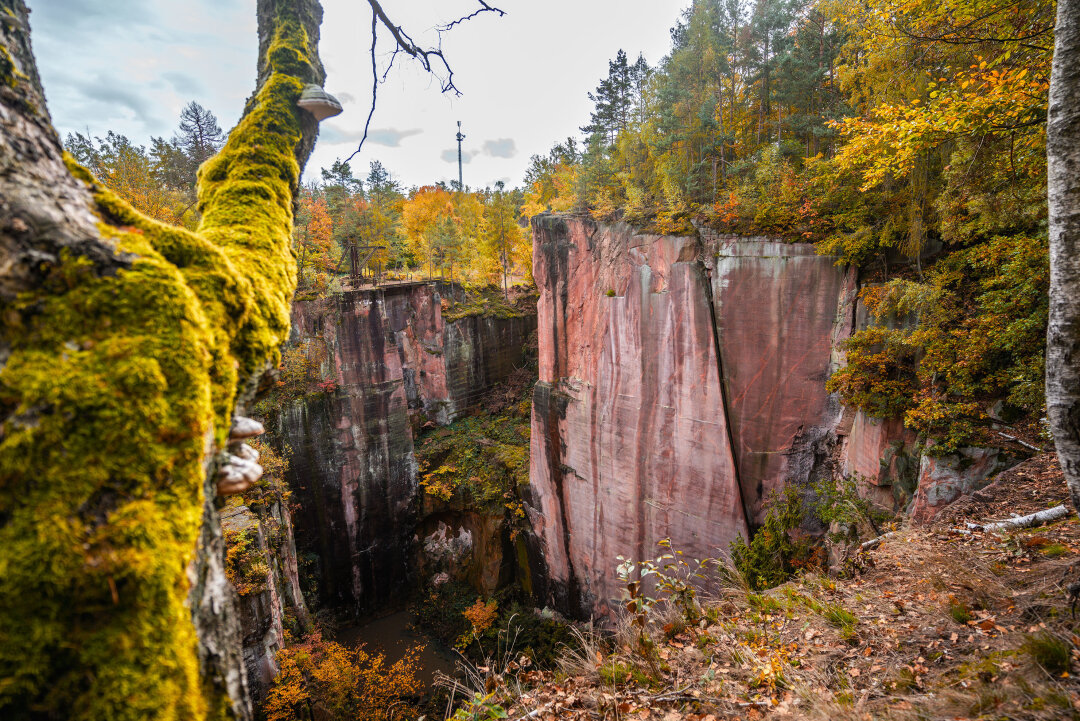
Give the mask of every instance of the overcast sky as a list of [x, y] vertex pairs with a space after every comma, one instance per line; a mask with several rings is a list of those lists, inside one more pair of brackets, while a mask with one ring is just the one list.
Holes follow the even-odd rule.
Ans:
[[[378, 158], [405, 187], [456, 179], [456, 121], [463, 121], [466, 186], [482, 187], [500, 180], [519, 186], [531, 155], [544, 152], [587, 122], [591, 105], [586, 95], [607, 72], [607, 63], [622, 47], [633, 59], [640, 50], [653, 65], [669, 51], [669, 32], [686, 0], [501, 0], [506, 16], [483, 15], [445, 35], [444, 47], [463, 95], [457, 99], [440, 94], [438, 84], [412, 64], [402, 62], [380, 88], [372, 135], [352, 164], [356, 176], [365, 176], [369, 162]], [[144, 145], [151, 136], [172, 136], [182, 106], [194, 99], [215, 113], [226, 131], [234, 124], [253, 85], [257, 46], [254, 0], [29, 0], [34, 48], [54, 123], [62, 136], [74, 130], [100, 136], [113, 129]], [[328, 72], [326, 88], [344, 102], [345, 113], [326, 122], [304, 177], [318, 177], [318, 169], [352, 153], [359, 139], [370, 101], [370, 10], [365, 0], [323, 0], [325, 12], [320, 51]], [[394, 20], [417, 38], [435, 36], [431, 28], [477, 8], [471, 0], [392, 0], [382, 3]], [[389, 38], [380, 38], [382, 65], [391, 46]]]

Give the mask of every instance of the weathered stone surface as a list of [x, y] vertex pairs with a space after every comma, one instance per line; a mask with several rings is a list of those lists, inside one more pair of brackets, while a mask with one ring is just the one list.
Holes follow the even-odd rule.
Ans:
[[844, 440], [841, 470], [846, 477], [858, 477], [861, 481], [860, 492], [881, 507], [895, 510], [904, 507], [911, 498], [917, 481], [920, 458], [917, 446], [917, 434], [905, 428], [901, 418], [880, 419], [871, 417], [861, 411], [849, 412], [852, 416], [852, 422]]
[[530, 482], [532, 495], [530, 520], [542, 543], [550, 584], [547, 593], [558, 606], [574, 611], [603, 610], [619, 591], [614, 573], [617, 556], [656, 556], [656, 542], [670, 535], [675, 546], [694, 557], [713, 555], [747, 530], [723, 406], [708, 288], [697, 239], [635, 235], [627, 226], [602, 227], [585, 220], [543, 216], [534, 219], [534, 275], [541, 293], [538, 308], [540, 376], [534, 395]]
[[789, 483], [806, 484], [818, 462], [825, 457], [843, 410], [836, 398], [825, 391], [825, 382], [834, 370], [834, 342], [849, 335], [854, 321], [852, 306], [856, 278], [836, 266], [833, 258], [816, 254], [811, 244], [777, 242], [766, 238], [737, 238], [729, 237], [707, 238], [708, 262], [715, 264], [712, 276], [712, 296], [715, 307], [717, 335], [727, 393], [727, 405], [742, 491], [752, 523], [762, 522], [766, 498]]
[[247, 532], [252, 535], [268, 569], [266, 581], [262, 589], [239, 597], [240, 623], [242, 634], [242, 654], [248, 689], [255, 706], [260, 706], [279, 670], [274, 657], [284, 645], [284, 623], [286, 611], [305, 627], [308, 622], [308, 614], [300, 589], [295, 545], [288, 511], [275, 501], [259, 515], [242, 505], [225, 509], [221, 514], [223, 531]]
[[1003, 450], [995, 448], [960, 448], [957, 453], [940, 456], [923, 455], [920, 467], [918, 484], [911, 513], [912, 519], [922, 522], [930, 521], [937, 512], [963, 495], [971, 494], [989, 484], [997, 473], [1016, 464], [1017, 459]]
[[294, 339], [322, 343], [327, 351], [323, 377], [335, 379], [339, 390], [294, 402], [281, 411], [276, 434], [291, 448], [289, 481], [299, 505], [296, 518], [299, 547], [320, 557], [322, 603], [359, 614], [382, 607], [406, 591], [414, 573], [412, 558], [418, 513], [414, 431], [427, 419], [444, 424], [452, 421], [491, 386], [507, 377], [522, 360], [526, 338], [534, 328], [535, 316], [500, 319], [478, 315], [447, 323], [442, 317], [442, 296], [436, 284], [421, 283], [345, 293], [338, 298], [295, 302], [293, 314]]
[[559, 607], [578, 613], [602, 612], [620, 591], [614, 573], [617, 555], [638, 558], [657, 555], [656, 542], [669, 536], [675, 547], [694, 557], [714, 556], [763, 518], [765, 497], [788, 483], [805, 484], [826, 473], [844, 410], [825, 390], [825, 381], [838, 364], [837, 342], [850, 334], [855, 321], [856, 277], [807, 245], [779, 243], [766, 238], [642, 236], [624, 225], [602, 226], [584, 218], [541, 216], [534, 219], [534, 274], [540, 293], [538, 319], [540, 378], [534, 393], [530, 518], [547, 566], [548, 586], [541, 590]]

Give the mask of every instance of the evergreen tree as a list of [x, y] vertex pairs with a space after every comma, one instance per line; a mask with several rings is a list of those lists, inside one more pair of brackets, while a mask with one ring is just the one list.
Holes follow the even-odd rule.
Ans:
[[226, 137], [213, 113], [194, 101], [190, 101], [181, 111], [179, 127], [179, 132], [175, 139], [191, 161], [195, 164], [196, 168], [209, 158], [216, 154], [225, 141]]

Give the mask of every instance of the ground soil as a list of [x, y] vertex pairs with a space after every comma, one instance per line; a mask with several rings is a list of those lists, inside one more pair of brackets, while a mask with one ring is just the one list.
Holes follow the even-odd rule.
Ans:
[[1080, 525], [1075, 514], [1045, 527], [1000, 533], [972, 532], [965, 523], [1004, 519], [1068, 502], [1068, 495], [1054, 455], [1044, 453], [1000, 475], [994, 484], [946, 509], [929, 525], [903, 523], [871, 550], [857, 553], [840, 579], [813, 572], [759, 595], [730, 582], [705, 604], [706, 616], [693, 626], [675, 610], [655, 611], [649, 622], [654, 649], [651, 662], [634, 629], [625, 628], [613, 639], [585, 632], [583, 650], [568, 654], [561, 672], [539, 672], [505, 659], [480, 675], [492, 702], [504, 705], [511, 719], [648, 719], [706, 721], [723, 718], [917, 719], [1041, 719], [1080, 718], [1080, 644], [1067, 586], [1080, 578]]

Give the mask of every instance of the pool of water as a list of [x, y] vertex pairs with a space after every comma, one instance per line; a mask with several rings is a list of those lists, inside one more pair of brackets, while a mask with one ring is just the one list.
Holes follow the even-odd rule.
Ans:
[[453, 677], [457, 671], [455, 660], [450, 651], [437, 642], [414, 629], [412, 613], [403, 611], [339, 629], [336, 641], [351, 649], [363, 644], [369, 652], [379, 651], [385, 653], [387, 664], [391, 664], [401, 659], [412, 645], [422, 644], [426, 647], [419, 655], [419, 666], [417, 677], [426, 686], [431, 686], [438, 671]]

